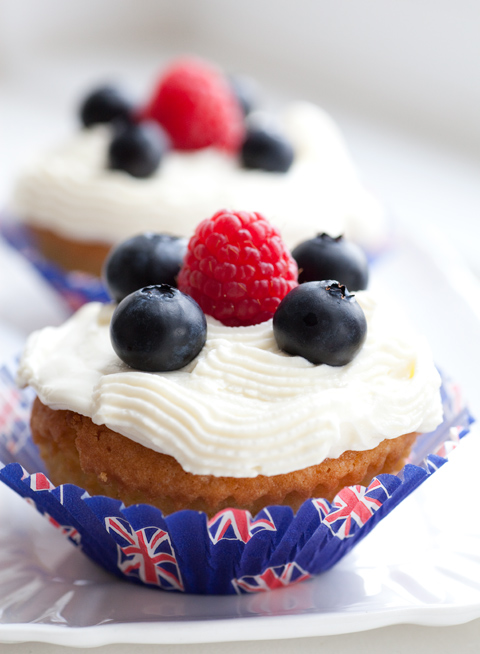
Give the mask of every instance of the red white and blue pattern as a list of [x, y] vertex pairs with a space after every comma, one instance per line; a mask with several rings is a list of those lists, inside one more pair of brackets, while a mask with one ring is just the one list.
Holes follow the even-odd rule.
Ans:
[[56, 487], [50, 481], [44, 473], [33, 473], [29, 478], [30, 488], [35, 491], [52, 490]]
[[62, 525], [51, 516], [46, 513], [44, 515], [47, 519], [50, 524], [61, 532], [64, 536], [70, 540], [77, 546], [81, 546], [81, 535], [78, 530], [74, 527], [69, 525]]
[[359, 485], [343, 488], [335, 498], [332, 504], [323, 499], [313, 499], [312, 502], [319, 512], [323, 524], [327, 526], [334, 535], [341, 539], [352, 537], [365, 524], [391, 495], [379, 478], [375, 478], [368, 488]]
[[139, 579], [145, 584], [157, 586], [165, 590], [175, 590], [180, 591], [184, 590], [180, 571], [168, 533], [159, 528], [147, 527], [134, 531], [128, 521], [114, 517], [110, 517], [105, 520], [106, 531], [116, 537], [118, 549], [118, 568], [127, 576], [132, 576]]
[[271, 567], [268, 568], [260, 574], [252, 576], [245, 576], [241, 578], [232, 580], [232, 585], [237, 594], [260, 592], [282, 588], [311, 578], [311, 575], [300, 567], [296, 562], [291, 562], [284, 565]]
[[56, 529], [64, 536], [73, 542], [73, 544], [77, 546], [81, 546], [81, 535], [76, 528], [70, 525], [62, 525], [54, 518], [47, 512], [43, 511], [39, 508], [34, 500], [30, 498], [26, 498], [26, 502], [39, 511], [47, 519], [48, 523]]
[[211, 541], [215, 544], [222, 540], [237, 540], [246, 543], [257, 533], [263, 530], [276, 531], [276, 526], [268, 509], [264, 509], [254, 520], [249, 512], [237, 509], [225, 509], [216, 514], [213, 518], [208, 521], [208, 528]]
[[23, 419], [25, 414], [29, 414], [34, 395], [33, 391], [30, 389], [21, 390], [16, 386], [14, 372], [11, 367], [5, 366], [0, 369], [0, 395], [1, 401], [0, 424], [0, 434], [8, 434], [8, 438], [3, 445], [9, 454], [3, 458], [4, 462], [15, 460], [17, 453], [21, 451], [29, 441], [31, 437], [29, 424], [28, 420]]
[[170, 591], [214, 594], [255, 593], [291, 585], [327, 570], [338, 561], [386, 515], [447, 460], [438, 453], [447, 453], [468, 431], [471, 420], [468, 410], [459, 403], [457, 391], [451, 394], [446, 383], [444, 389], [445, 422], [436, 430], [417, 439], [412, 464], [407, 464], [399, 476], [380, 475], [366, 488], [355, 486], [343, 489], [331, 503], [322, 499], [307, 500], [294, 517], [289, 507], [277, 506], [265, 509], [255, 516], [237, 509], [224, 509], [209, 521], [204, 514], [192, 511], [175, 513], [165, 518], [154, 506], [142, 505], [125, 508], [119, 501], [99, 496], [90, 497], [85, 491], [69, 483], [55, 488], [46, 475], [37, 451], [31, 440], [28, 427], [32, 394], [15, 389], [13, 366], [0, 371], [0, 479], [37, 508], [51, 524], [94, 561], [110, 572], [127, 580]]

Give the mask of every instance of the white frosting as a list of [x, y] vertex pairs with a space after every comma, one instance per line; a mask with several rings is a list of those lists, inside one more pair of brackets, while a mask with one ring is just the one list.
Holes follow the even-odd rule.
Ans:
[[168, 232], [183, 236], [191, 236], [198, 222], [222, 208], [263, 212], [277, 226], [290, 248], [322, 231], [334, 236], [342, 233], [373, 250], [382, 242], [385, 230], [383, 209], [376, 199], [361, 185], [339, 132], [331, 119], [320, 109], [308, 103], [298, 103], [290, 105], [282, 117], [283, 127], [295, 147], [295, 162], [286, 174], [242, 169], [236, 158], [212, 148], [189, 152], [174, 151], [167, 154], [157, 172], [148, 179], [136, 179], [121, 171], [106, 169], [106, 156], [110, 134], [109, 128], [102, 126], [81, 131], [69, 142], [33, 161], [18, 180], [12, 208], [22, 219], [76, 240], [115, 243], [142, 231]]
[[368, 291], [355, 295], [365, 312], [368, 328], [366, 343], [354, 360], [344, 367], [316, 366], [301, 357], [287, 355], [277, 349], [270, 321], [251, 327], [226, 327], [208, 317], [208, 341], [198, 357], [182, 370], [166, 373], [145, 373], [128, 368], [114, 353], [109, 338], [109, 325], [113, 307], [96, 303], [86, 305], [63, 325], [34, 333], [29, 339], [21, 361], [18, 376], [20, 385], [32, 385], [43, 403], [54, 409], [69, 409], [92, 418], [94, 423], [102, 424], [154, 450], [171, 455], [188, 471], [198, 474], [240, 477], [286, 473], [319, 463], [328, 457], [337, 457], [346, 450], [372, 449], [384, 439], [415, 431], [424, 432], [434, 429], [441, 421], [440, 379], [426, 341], [412, 332], [400, 313], [390, 305], [378, 304]]

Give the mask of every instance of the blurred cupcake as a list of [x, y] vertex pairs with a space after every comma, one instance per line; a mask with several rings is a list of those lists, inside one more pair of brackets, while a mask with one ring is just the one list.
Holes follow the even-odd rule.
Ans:
[[199, 221], [222, 206], [262, 211], [281, 230], [289, 248], [323, 230], [333, 236], [344, 234], [374, 253], [384, 241], [386, 229], [383, 209], [374, 197], [362, 186], [336, 126], [322, 110], [308, 103], [296, 102], [286, 106], [277, 120], [251, 110], [253, 103], [240, 96], [240, 88], [212, 65], [193, 58], [185, 58], [172, 62], [163, 72], [148, 101], [139, 106], [114, 87], [103, 87], [93, 90], [83, 102], [80, 111], [83, 128], [68, 142], [38, 157], [20, 175], [14, 194], [12, 210], [27, 228], [36, 245], [48, 260], [67, 270], [79, 270], [99, 276], [105, 257], [112, 246], [140, 231], [169, 232], [190, 237]]

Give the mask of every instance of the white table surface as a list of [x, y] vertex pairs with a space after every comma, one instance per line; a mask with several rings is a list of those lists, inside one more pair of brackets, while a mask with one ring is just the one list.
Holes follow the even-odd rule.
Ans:
[[[418, 233], [428, 234], [433, 222], [451, 246], [458, 249], [471, 268], [475, 270], [480, 238], [480, 221], [476, 221], [480, 207], [479, 162], [422, 143], [365, 123], [354, 117], [339, 113], [337, 117], [345, 132], [356, 159], [369, 182], [395, 210], [399, 223], [415, 227]], [[336, 636], [237, 643], [189, 645], [111, 645], [98, 648], [98, 653], [155, 652], [175, 653], [188, 652], [277, 652], [341, 652], [345, 654], [364, 652], [416, 652], [433, 653], [478, 651], [480, 640], [480, 619], [459, 626], [434, 628], [405, 625], [392, 626], [361, 633]], [[55, 295], [17, 255], [0, 243], [0, 359], [5, 358], [18, 351], [30, 331], [47, 324], [58, 324], [66, 315], [65, 308]], [[48, 99], [42, 98], [35, 120], [31, 119], [32, 109], [28, 102], [28, 93], [6, 84], [2, 112], [3, 128], [0, 189], [0, 202], [5, 205], [12, 180], [22, 158], [34, 145], [47, 142], [52, 135], [67, 131], [64, 117], [58, 122], [60, 112], [58, 104], [49, 106]], [[0, 644], [0, 652], [43, 654], [68, 651], [88, 651], [37, 643]]]

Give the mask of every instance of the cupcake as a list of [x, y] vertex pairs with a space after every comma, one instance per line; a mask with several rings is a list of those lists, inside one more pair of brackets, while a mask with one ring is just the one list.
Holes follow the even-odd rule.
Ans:
[[138, 106], [116, 89], [109, 87], [94, 90], [84, 101], [81, 108], [82, 128], [67, 142], [39, 156], [19, 176], [12, 203], [12, 211], [21, 221], [47, 259], [68, 270], [78, 270], [99, 275], [105, 257], [112, 246], [138, 232], [147, 231], [169, 233], [190, 237], [199, 221], [222, 206], [262, 211], [280, 229], [289, 248], [322, 230], [334, 236], [343, 234], [361, 244], [373, 253], [385, 240], [384, 212], [379, 203], [362, 185], [336, 126], [320, 108], [305, 102], [293, 102], [273, 118], [251, 108], [251, 103], [243, 102], [226, 76], [212, 65], [193, 58], [186, 58], [174, 62], [164, 70], [149, 99]]
[[[378, 474], [398, 472], [418, 435], [433, 430], [443, 420], [439, 377], [426, 341], [415, 333], [391, 302], [364, 289], [349, 291], [342, 280], [307, 281], [297, 285], [297, 266], [273, 225], [257, 213], [221, 211], [199, 224], [189, 244], [176, 288], [159, 282], [122, 297], [120, 279], [113, 290], [119, 305], [87, 304], [60, 327], [43, 329], [30, 337], [20, 363], [18, 379], [22, 386], [32, 386], [37, 394], [31, 421], [32, 434], [54, 484], [74, 483], [89, 492], [119, 499], [126, 505], [145, 503], [159, 508], [166, 514], [189, 508], [213, 516], [223, 509], [248, 510], [252, 515], [271, 505], [286, 505], [296, 511], [308, 497], [332, 500], [342, 489], [353, 484], [366, 485]], [[327, 239], [333, 249], [339, 247], [339, 240]]]

